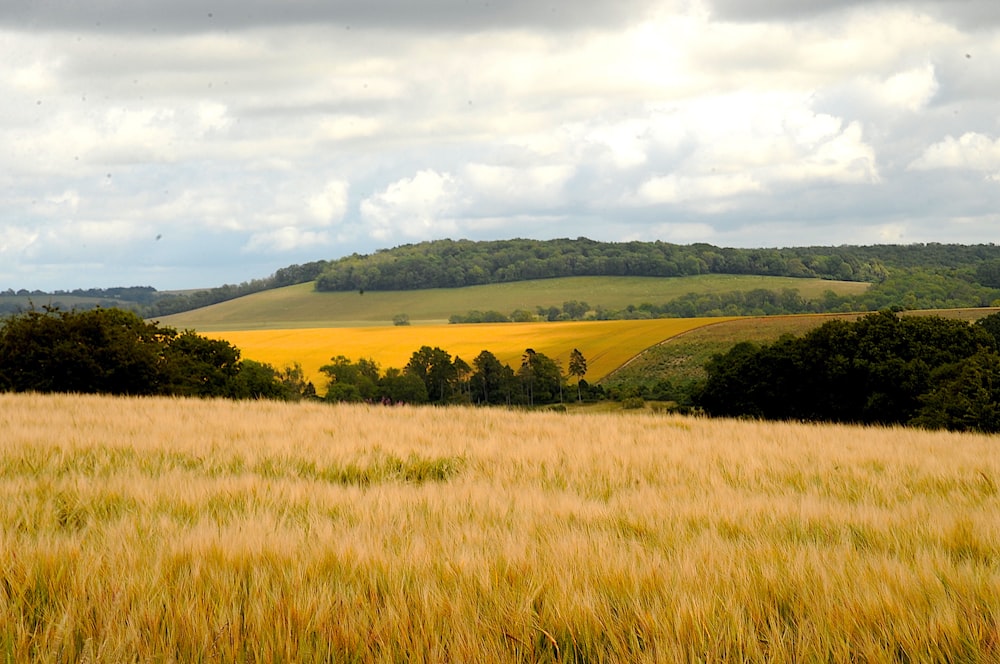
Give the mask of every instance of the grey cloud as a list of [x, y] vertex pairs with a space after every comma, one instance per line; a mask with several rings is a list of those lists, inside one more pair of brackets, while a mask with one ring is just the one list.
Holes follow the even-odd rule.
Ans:
[[829, 13], [857, 7], [877, 5], [906, 7], [927, 12], [943, 21], [968, 28], [986, 27], [1000, 24], [1000, 4], [993, 0], [927, 0], [915, 2], [902, 2], [898, 0], [776, 0], [752, 1], [744, 0], [710, 0], [715, 16], [720, 19], [740, 22], [745, 21], [803, 20]]
[[53, 29], [167, 33], [236, 30], [261, 26], [330, 24], [347, 29], [416, 29], [434, 31], [478, 31], [502, 28], [532, 27], [559, 30], [591, 26], [605, 28], [630, 22], [659, 2], [652, 0], [578, 0], [573, 3], [555, 0], [303, 0], [293, 3], [268, 0], [177, 0], [100, 0], [84, 3], [67, 3], [60, 0], [7, 0], [0, 7], [0, 24], [22, 29]]

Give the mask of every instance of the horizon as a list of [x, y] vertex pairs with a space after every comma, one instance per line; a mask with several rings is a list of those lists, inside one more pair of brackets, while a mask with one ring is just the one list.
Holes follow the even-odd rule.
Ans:
[[[240, 281], [227, 281], [211, 286], [202, 286], [186, 288], [172, 288], [162, 289], [150, 284], [116, 284], [105, 286], [84, 286], [60, 287], [48, 290], [24, 287], [18, 288], [8, 287], [0, 288], [0, 296], [12, 290], [15, 296], [25, 296], [20, 292], [25, 291], [27, 295], [43, 294], [48, 295], [72, 295], [77, 291], [93, 291], [135, 288], [149, 288], [158, 293], [175, 293], [207, 291], [228, 286], [238, 286], [245, 283], [272, 278], [279, 269], [320, 261], [335, 262], [351, 255], [349, 254], [328, 259], [319, 258], [283, 265], [267, 274]], [[769, 251], [773, 250], [777, 251], [810, 248], [876, 247], [949, 246], [998, 246], [995, 242], [973, 243], [928, 242], [898, 243], [882, 243], [867, 245], [819, 245], [736, 247], [721, 246], [708, 243], [690, 242], [692, 243], [669, 243], [679, 246], [692, 246], [696, 244], [708, 244], [720, 249], [736, 249]], [[384, 251], [391, 251], [404, 246], [441, 241], [466, 242], [498, 242], [519, 240], [532, 238], [500, 238], [492, 240], [469, 240], [465, 238], [441, 238], [437, 240], [423, 241], [379, 248], [359, 255], [365, 257]], [[549, 240], [537, 240], [543, 242], [562, 240], [570, 240], [574, 238], [553, 238]], [[611, 245], [620, 242], [610, 241]], [[640, 242], [657, 242], [653, 240]], [[592, 238], [581, 238], [587, 240]]]

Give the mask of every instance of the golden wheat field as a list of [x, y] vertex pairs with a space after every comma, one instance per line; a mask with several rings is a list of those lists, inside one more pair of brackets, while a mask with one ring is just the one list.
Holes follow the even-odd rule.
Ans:
[[208, 337], [227, 340], [242, 350], [242, 357], [271, 364], [279, 368], [299, 362], [306, 376], [319, 388], [326, 383], [319, 369], [334, 356], [343, 355], [354, 361], [363, 358], [372, 358], [383, 367], [404, 367], [414, 352], [424, 345], [437, 346], [469, 363], [483, 350], [489, 350], [502, 362], [516, 368], [525, 349], [531, 348], [561, 362], [565, 372], [571, 351], [577, 347], [588, 360], [587, 381], [597, 381], [645, 349], [664, 340], [695, 328], [729, 319], [713, 318], [709, 319], [680, 319], [451, 325], [350, 328], [324, 328], [205, 332]]
[[461, 408], [429, 408], [0, 394], [0, 657], [11, 662], [1000, 662], [1000, 458], [997, 438], [936, 432], [706, 420], [637, 411], [586, 415]]

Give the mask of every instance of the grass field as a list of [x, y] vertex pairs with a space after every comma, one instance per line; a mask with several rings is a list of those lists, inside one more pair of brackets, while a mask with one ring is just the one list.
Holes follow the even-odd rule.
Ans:
[[995, 438], [937, 432], [705, 420], [646, 414], [568, 415], [482, 410], [0, 394], [0, 657], [3, 661], [174, 662], [1000, 662], [1000, 459]]
[[383, 367], [404, 367], [414, 352], [424, 345], [438, 346], [470, 363], [483, 350], [489, 350], [502, 362], [517, 368], [525, 349], [531, 348], [561, 362], [565, 372], [570, 352], [577, 347], [588, 361], [587, 381], [595, 382], [648, 347], [672, 336], [722, 319], [669, 319], [630, 321], [607, 321], [419, 326], [264, 330], [235, 330], [208, 332], [206, 336], [225, 339], [241, 349], [243, 357], [271, 364], [279, 368], [298, 361], [307, 376], [322, 391], [325, 377], [318, 370], [334, 356], [343, 354], [352, 360], [371, 357]]
[[391, 325], [394, 315], [406, 313], [414, 324], [445, 324], [451, 315], [464, 314], [471, 310], [496, 310], [508, 315], [518, 308], [534, 312], [537, 306], [559, 306], [570, 300], [585, 301], [590, 305], [618, 309], [647, 302], [659, 304], [690, 292], [723, 292], [761, 288], [780, 291], [785, 288], [798, 289], [803, 297], [817, 297], [829, 289], [841, 294], [864, 292], [870, 284], [809, 279], [728, 275], [703, 275], [695, 277], [663, 278], [641, 277], [579, 277], [530, 281], [451, 289], [382, 292], [378, 291], [327, 293], [315, 292], [311, 283], [271, 290], [196, 310], [158, 319], [164, 324], [180, 329], [189, 328], [205, 331]]

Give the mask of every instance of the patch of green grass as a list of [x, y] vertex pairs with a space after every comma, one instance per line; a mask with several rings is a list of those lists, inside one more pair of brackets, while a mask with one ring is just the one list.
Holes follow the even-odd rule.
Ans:
[[691, 292], [712, 293], [759, 289], [776, 290], [797, 289], [804, 298], [818, 297], [828, 289], [840, 294], [861, 293], [870, 286], [866, 283], [744, 275], [713, 275], [686, 277], [575, 277], [528, 281], [459, 288], [404, 291], [379, 291], [322, 293], [315, 291], [311, 283], [270, 290], [192, 311], [159, 318], [162, 323], [180, 329], [190, 328], [202, 331], [391, 325], [395, 316], [405, 312], [413, 324], [444, 323], [451, 315], [489, 309], [508, 314], [519, 308], [535, 312], [536, 307], [562, 306], [564, 302], [574, 300], [586, 302], [593, 308], [619, 309], [644, 303], [661, 304]]

